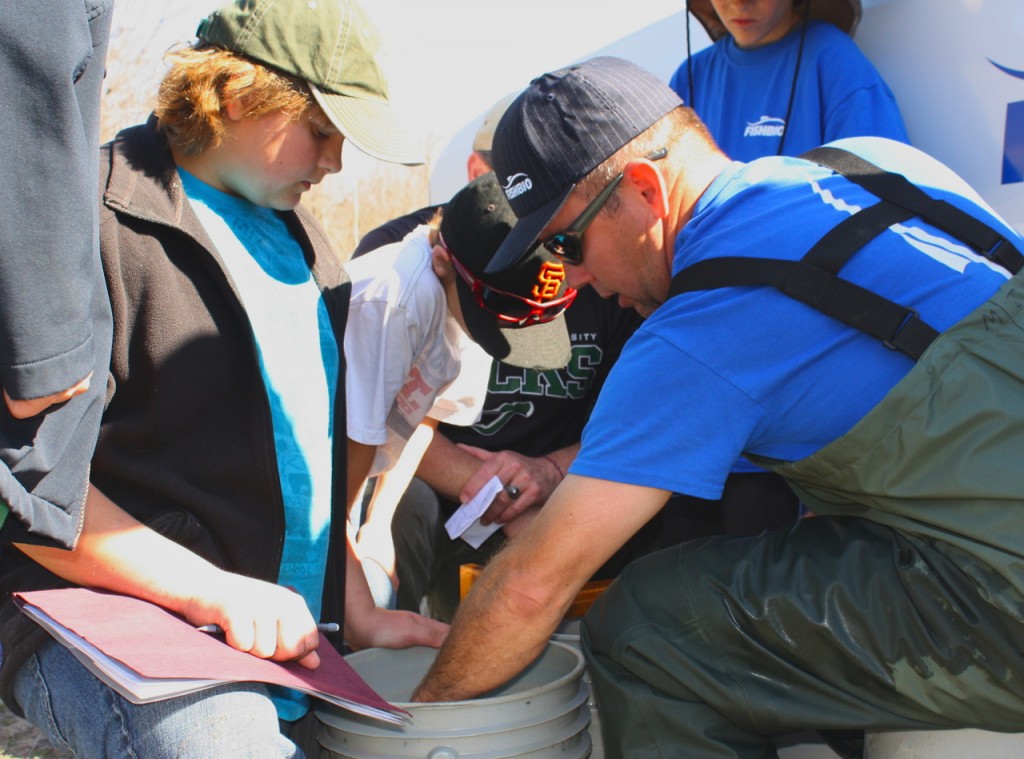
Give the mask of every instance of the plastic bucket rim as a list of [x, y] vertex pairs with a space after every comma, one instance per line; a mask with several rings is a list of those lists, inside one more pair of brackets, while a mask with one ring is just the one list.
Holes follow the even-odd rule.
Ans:
[[[577, 739], [580, 744], [573, 748], [582, 749], [581, 757], [590, 756], [594, 743], [593, 738], [589, 731], [591, 720], [584, 710], [579, 709], [575, 720], [552, 739], [544, 739], [524, 745], [506, 747], [484, 752], [474, 751], [467, 753], [459, 746], [457, 741], [452, 745], [440, 743], [432, 748], [431, 752], [441, 749], [453, 750], [466, 759], [488, 759], [493, 756], [502, 759], [513, 759], [518, 756], [535, 755], [539, 751], [565, 745]], [[371, 759], [391, 758], [391, 754], [380, 754], [352, 753], [352, 750], [360, 750], [361, 746], [350, 747], [342, 745], [335, 736], [322, 733], [322, 725], [318, 725], [317, 741], [321, 748], [329, 751], [338, 756]], [[417, 736], [412, 739], [418, 741], [422, 739]], [[432, 736], [442, 739], [446, 736]], [[504, 753], [511, 750], [516, 753]]]
[[[391, 705], [407, 711], [411, 707], [418, 711], [425, 711], [454, 708], [461, 705], [476, 704], [483, 700], [496, 705], [506, 702], [523, 700], [537, 694], [550, 690], [555, 690], [582, 676], [586, 664], [582, 653], [571, 645], [558, 641], [549, 641], [539, 655], [530, 664], [506, 683], [519, 676], [538, 661], [549, 648], [561, 649], [571, 654], [575, 661], [571, 671], [555, 679], [529, 689], [499, 696], [491, 696], [483, 695], [477, 698], [453, 701], [433, 702], [389, 701]], [[360, 651], [345, 657], [348, 658], [358, 656], [364, 652]], [[386, 649], [364, 649], [364, 651], [377, 651]]]
[[328, 704], [326, 709], [316, 706], [315, 712], [319, 728], [327, 730], [333, 730], [363, 739], [387, 742], [413, 738], [417, 740], [433, 738], [440, 739], [448, 737], [459, 739], [477, 737], [535, 727], [561, 720], [571, 713], [585, 711], [589, 714], [589, 719], [593, 721], [593, 710], [589, 703], [589, 690], [581, 683], [577, 693], [559, 705], [561, 710], [547, 712], [544, 718], [517, 722], [491, 723], [475, 728], [455, 728], [447, 730], [430, 730], [417, 725], [415, 734], [402, 732], [410, 725], [379, 725], [374, 722], [346, 718], [345, 711], [336, 706]]

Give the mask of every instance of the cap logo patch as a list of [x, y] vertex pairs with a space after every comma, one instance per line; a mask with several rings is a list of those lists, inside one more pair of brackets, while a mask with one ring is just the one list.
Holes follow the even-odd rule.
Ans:
[[540, 301], [553, 299], [557, 297], [566, 276], [564, 265], [560, 262], [545, 262], [541, 265], [536, 282], [531, 292], [535, 300]]
[[508, 200], [512, 200], [530, 190], [533, 186], [532, 180], [524, 173], [521, 172], [516, 174], [509, 176], [503, 189]]

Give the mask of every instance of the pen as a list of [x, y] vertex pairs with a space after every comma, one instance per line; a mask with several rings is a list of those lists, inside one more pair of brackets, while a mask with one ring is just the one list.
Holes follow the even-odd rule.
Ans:
[[[316, 627], [318, 631], [335, 633], [340, 630], [340, 624], [332, 622], [330, 623], [318, 623]], [[217, 624], [200, 625], [196, 629], [197, 631], [215, 634], [223, 634], [223, 629]]]

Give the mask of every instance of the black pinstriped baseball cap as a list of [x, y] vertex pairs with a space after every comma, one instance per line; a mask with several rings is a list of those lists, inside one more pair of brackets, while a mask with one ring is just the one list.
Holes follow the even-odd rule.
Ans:
[[537, 77], [509, 106], [496, 128], [491, 151], [495, 172], [518, 221], [492, 260], [486, 272], [497, 272], [515, 264], [535, 245], [539, 233], [561, 209], [577, 182], [623, 146], [682, 103], [678, 96], [655, 75], [622, 58], [598, 57]]

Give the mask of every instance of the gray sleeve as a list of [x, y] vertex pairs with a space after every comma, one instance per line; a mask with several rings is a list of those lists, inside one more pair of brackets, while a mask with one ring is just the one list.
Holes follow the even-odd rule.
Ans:
[[81, 529], [91, 459], [96, 443], [107, 382], [111, 340], [111, 314], [100, 261], [98, 240], [99, 108], [113, 0], [4, 0], [0, 5], [0, 129], [4, 142], [0, 160], [0, 386], [16, 399], [36, 398], [64, 390], [93, 372], [90, 391], [29, 420], [15, 420], [0, 401], [0, 539], [73, 546]]
[[92, 371], [102, 374], [106, 367], [94, 366], [93, 300], [107, 297], [95, 289], [99, 267], [97, 227], [98, 201], [97, 197], [99, 105], [111, 13], [111, 0], [13, 0], [4, 0], [0, 8], [0, 128], [5, 147], [0, 153], [0, 321], [0, 384], [14, 398], [34, 398], [66, 389]]

